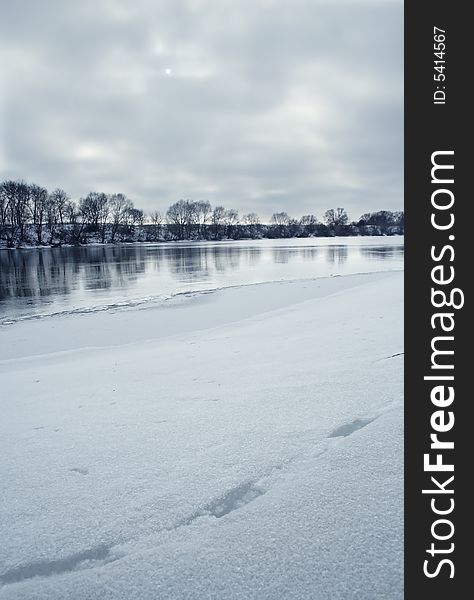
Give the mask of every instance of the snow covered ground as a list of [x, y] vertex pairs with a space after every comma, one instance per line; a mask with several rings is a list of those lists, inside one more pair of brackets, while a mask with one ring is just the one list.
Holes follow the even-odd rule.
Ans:
[[403, 272], [385, 272], [313, 280], [272, 283], [231, 288], [207, 294], [182, 295], [162, 305], [96, 313], [50, 317], [0, 327], [1, 414], [0, 435], [1, 468], [0, 597], [4, 599], [152, 600], [157, 599], [328, 599], [389, 600], [403, 598]]

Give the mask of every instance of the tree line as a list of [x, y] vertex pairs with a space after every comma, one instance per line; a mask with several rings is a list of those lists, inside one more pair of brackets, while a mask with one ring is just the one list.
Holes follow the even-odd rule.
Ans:
[[180, 200], [171, 205], [163, 215], [159, 210], [147, 214], [122, 193], [110, 194], [91, 192], [76, 202], [63, 190], [58, 188], [50, 192], [44, 187], [22, 181], [7, 180], [0, 183], [0, 240], [8, 247], [12, 248], [24, 245], [57, 245], [68, 244], [79, 245], [93, 242], [106, 243], [141, 241], [204, 240], [276, 238], [346, 235], [391, 235], [404, 233], [404, 213], [383, 210], [362, 215], [358, 221], [350, 221], [345, 208], [328, 209], [323, 215], [321, 221], [313, 214], [305, 215], [298, 219], [292, 218], [285, 212], [275, 212], [268, 223], [262, 223], [258, 215], [253, 212], [240, 216], [237, 210], [212, 205], [207, 201]]

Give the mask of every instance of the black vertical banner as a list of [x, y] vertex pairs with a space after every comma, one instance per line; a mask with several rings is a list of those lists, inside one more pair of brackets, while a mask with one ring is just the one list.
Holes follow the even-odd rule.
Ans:
[[468, 189], [467, 181], [474, 169], [468, 165], [471, 159], [470, 140], [472, 129], [471, 109], [467, 106], [472, 81], [472, 25], [468, 16], [468, 3], [432, 0], [405, 3], [405, 212], [406, 218], [405, 335], [405, 597], [410, 600], [448, 598], [452, 600], [469, 597], [470, 561], [470, 522], [467, 518], [467, 510], [472, 503], [468, 490], [471, 455], [470, 440], [474, 437], [473, 424], [468, 413], [473, 398], [467, 381], [469, 350], [470, 301], [466, 288], [471, 250], [470, 244], [473, 194]]

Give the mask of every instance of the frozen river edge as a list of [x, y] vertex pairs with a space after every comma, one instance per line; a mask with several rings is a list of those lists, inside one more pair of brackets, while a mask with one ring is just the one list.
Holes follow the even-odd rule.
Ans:
[[403, 594], [403, 272], [381, 272], [324, 279], [261, 284], [183, 296], [159, 305], [96, 313], [64, 315], [2, 326], [0, 364], [2, 407], [1, 441], [4, 500], [0, 565], [0, 598], [106, 598], [115, 599], [144, 598], [399, 599]]

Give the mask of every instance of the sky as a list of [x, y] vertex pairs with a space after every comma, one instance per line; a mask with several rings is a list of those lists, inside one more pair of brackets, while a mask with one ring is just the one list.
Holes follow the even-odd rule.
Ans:
[[51, 189], [62, 187], [76, 200], [90, 191], [123, 192], [146, 212], [165, 209], [179, 199], [209, 200], [211, 204], [259, 214], [263, 221], [281, 210], [295, 217], [311, 213], [320, 218], [327, 208], [345, 207], [351, 219], [379, 209], [399, 210], [403, 209], [403, 4], [401, 0], [76, 0], [0, 0], [0, 178], [26, 179]]

